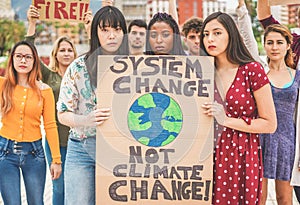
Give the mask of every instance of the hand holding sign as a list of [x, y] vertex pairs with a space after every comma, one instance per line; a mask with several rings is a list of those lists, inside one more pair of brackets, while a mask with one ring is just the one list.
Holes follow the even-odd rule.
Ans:
[[40, 15], [38, 10], [35, 6], [31, 5], [30, 6], [27, 12], [27, 18], [30, 24], [31, 23], [35, 23], [38, 18], [39, 20]]
[[97, 108], [97, 109], [93, 111], [88, 115], [83, 118], [84, 121], [82, 123], [86, 126], [98, 126], [104, 123], [104, 121], [108, 119], [110, 115], [110, 109], [108, 108]]
[[202, 107], [204, 110], [203, 114], [207, 115], [208, 116], [212, 116], [217, 120], [218, 124], [225, 126], [224, 125], [227, 117], [223, 106], [220, 104], [216, 102], [205, 102], [202, 106]]
[[85, 29], [87, 33], [88, 37], [88, 39], [91, 39], [91, 26], [93, 18], [92, 13], [92, 11], [90, 10], [84, 13], [84, 23]]

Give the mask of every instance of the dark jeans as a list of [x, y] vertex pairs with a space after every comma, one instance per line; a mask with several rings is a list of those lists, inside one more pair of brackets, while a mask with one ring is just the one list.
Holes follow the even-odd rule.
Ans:
[[5, 205], [21, 205], [20, 175], [20, 171], [22, 171], [26, 193], [27, 203], [31, 205], [44, 205], [43, 199], [46, 175], [46, 163], [43, 146], [42, 145], [42, 140], [38, 140], [33, 142], [18, 142], [10, 140], [0, 136], [0, 186], [2, 198]]

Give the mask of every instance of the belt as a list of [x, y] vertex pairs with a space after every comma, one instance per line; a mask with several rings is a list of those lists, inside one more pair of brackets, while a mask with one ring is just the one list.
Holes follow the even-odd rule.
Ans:
[[75, 142], [81, 142], [81, 140], [72, 138], [68, 138], [72, 141]]
[[93, 136], [89, 136], [91, 137], [81, 138], [83, 139], [73, 138], [69, 137], [69, 140], [73, 142], [78, 142], [76, 143], [81, 142], [85, 142], [90, 139], [94, 139], [97, 137]]

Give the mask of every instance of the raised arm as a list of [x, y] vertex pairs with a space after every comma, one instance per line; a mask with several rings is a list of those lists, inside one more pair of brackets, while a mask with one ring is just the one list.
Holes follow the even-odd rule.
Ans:
[[257, 0], [257, 14], [258, 20], [262, 20], [267, 18], [271, 16], [271, 9], [269, 4], [269, 0]]
[[251, 19], [250, 17], [246, 6], [244, 0], [238, 0], [239, 3], [237, 8], [236, 11], [238, 18], [238, 25], [240, 33], [243, 38], [245, 44], [248, 49], [256, 61], [257, 59], [255, 58], [259, 58], [259, 55], [257, 43], [253, 33]]
[[91, 24], [93, 19], [92, 12], [90, 9], [89, 12], [88, 10], [85, 14], [84, 12], [84, 23], [85, 29], [87, 33], [89, 41], [91, 38]]
[[40, 16], [37, 8], [32, 5], [31, 4], [27, 12], [28, 26], [28, 28], [26, 36], [33, 36], [35, 34], [36, 28], [36, 22], [39, 17]]
[[[28, 28], [27, 33], [25, 37], [25, 41], [27, 41], [33, 44], [34, 44], [35, 38], [36, 26], [36, 22], [39, 17], [40, 16], [37, 8], [32, 5], [31, 4], [27, 12], [28, 26]], [[46, 82], [49, 76], [50, 71], [46, 65], [40, 59], [40, 63], [42, 75], [42, 81]]]
[[261, 59], [259, 56], [258, 45], [253, 32], [251, 20], [244, 0], [238, 0], [238, 7], [236, 8], [236, 12], [238, 17], [237, 20], [240, 33], [242, 37], [247, 48], [251, 54], [254, 59], [258, 62], [264, 67], [267, 72], [268, 68], [267, 64], [263, 61]]
[[179, 24], [178, 19], [178, 15], [177, 11], [176, 0], [169, 0], [169, 13], [177, 23], [178, 24]]

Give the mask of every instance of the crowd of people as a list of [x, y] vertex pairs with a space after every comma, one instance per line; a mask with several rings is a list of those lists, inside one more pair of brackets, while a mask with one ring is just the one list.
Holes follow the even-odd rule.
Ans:
[[[21, 205], [20, 176], [22, 172], [28, 204], [44, 204], [43, 199], [46, 176], [47, 162], [52, 178], [53, 192], [52, 205], [95, 204], [95, 179], [96, 127], [101, 125], [110, 117], [111, 108], [97, 106], [96, 90], [97, 86], [97, 56], [102, 55], [174, 55], [213, 56], [215, 69], [214, 101], [202, 104], [203, 115], [214, 118], [213, 191], [211, 204], [260, 205], [266, 204], [268, 189], [268, 179], [275, 179], [276, 200], [278, 204], [292, 205], [294, 192], [300, 204], [300, 190], [299, 109], [298, 105], [300, 82], [300, 34], [292, 33], [272, 16], [268, 0], [258, 0], [257, 10], [258, 18], [264, 30], [263, 43], [267, 58], [265, 63], [259, 56], [258, 47], [252, 30], [250, 17], [244, 0], [237, 0], [237, 22], [228, 14], [221, 12], [214, 12], [203, 20], [197, 17], [192, 17], [185, 22], [180, 31], [176, 10], [170, 9], [169, 13], [157, 12], [148, 23], [139, 19], [134, 20], [127, 26], [123, 13], [108, 0], [92, 17], [92, 11], [87, 11], [84, 16], [85, 29], [89, 37], [89, 51], [78, 57], [74, 43], [66, 36], [59, 37], [53, 45], [49, 65], [42, 64], [34, 45], [36, 30], [36, 22], [39, 17], [39, 10], [31, 4], [27, 12], [28, 28], [25, 39], [15, 44], [9, 57], [5, 77], [0, 77], [0, 102], [2, 125], [0, 132], [0, 192], [5, 205]], [[43, 147], [40, 127], [44, 125], [46, 140]], [[170, 8], [174, 8], [175, 0], [170, 0]], [[300, 7], [297, 13], [300, 28]]]

